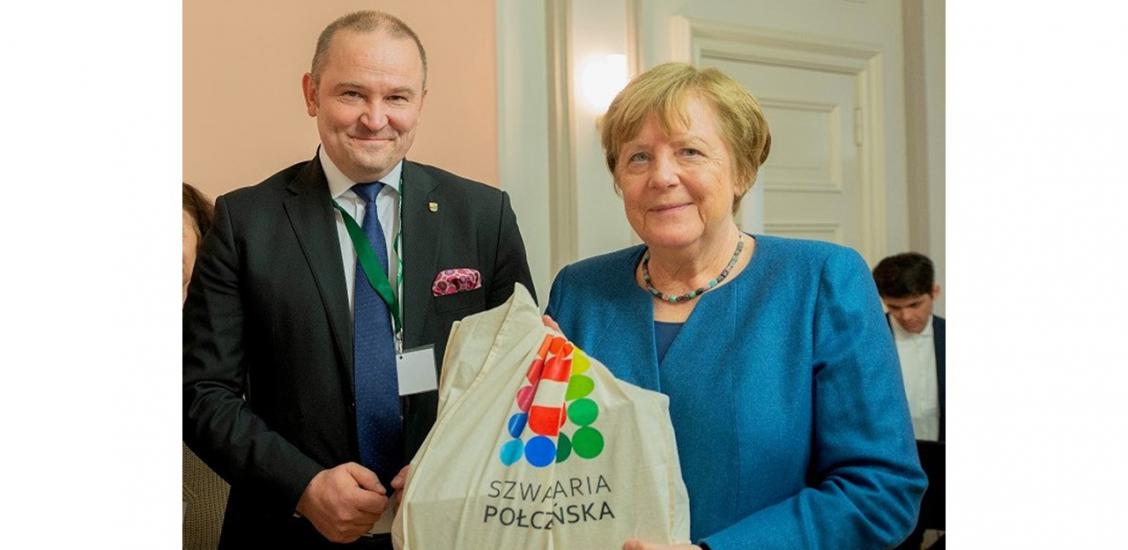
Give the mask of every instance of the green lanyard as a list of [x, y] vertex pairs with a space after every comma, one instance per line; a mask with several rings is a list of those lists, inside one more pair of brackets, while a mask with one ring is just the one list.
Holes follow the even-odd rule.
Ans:
[[[402, 321], [399, 303], [396, 292], [392, 288], [393, 283], [380, 264], [375, 255], [373, 246], [359, 225], [349, 213], [331, 198], [331, 203], [341, 213], [349, 236], [357, 255], [357, 261], [361, 264], [366, 278], [371, 286], [385, 302], [392, 314], [397, 345], [402, 335]], [[402, 227], [397, 232], [393, 246], [397, 258], [398, 276], [397, 281], [402, 289], [402, 278], [403, 263], [399, 253], [399, 242], [402, 237]], [[401, 174], [400, 183], [398, 191], [400, 195], [399, 200], [400, 219], [402, 225], [402, 211], [403, 203]]]

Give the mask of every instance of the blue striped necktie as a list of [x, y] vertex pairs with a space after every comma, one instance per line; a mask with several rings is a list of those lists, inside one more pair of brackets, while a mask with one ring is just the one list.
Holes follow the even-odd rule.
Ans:
[[[402, 419], [397, 377], [393, 330], [388, 307], [369, 282], [358, 259], [356, 266], [354, 290], [354, 386], [356, 409], [357, 433], [361, 464], [375, 472], [390, 494], [390, 481], [403, 465]], [[385, 274], [389, 274], [385, 235], [377, 214], [376, 197], [384, 184], [377, 182], [356, 185], [352, 188], [366, 203], [362, 227]]]

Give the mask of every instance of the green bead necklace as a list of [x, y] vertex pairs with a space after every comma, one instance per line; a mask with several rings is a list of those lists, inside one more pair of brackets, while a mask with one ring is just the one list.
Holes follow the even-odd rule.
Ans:
[[725, 268], [717, 277], [710, 280], [705, 286], [677, 296], [669, 296], [658, 290], [653, 286], [649, 270], [650, 252], [648, 248], [642, 257], [642, 276], [647, 291], [657, 298], [668, 303], [675, 304], [691, 300], [712, 289], [724, 281], [736, 263], [743, 248], [743, 236], [741, 236], [733, 254]]

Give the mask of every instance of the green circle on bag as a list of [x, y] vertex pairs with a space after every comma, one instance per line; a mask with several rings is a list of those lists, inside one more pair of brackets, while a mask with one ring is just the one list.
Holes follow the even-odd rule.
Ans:
[[572, 445], [567, 435], [562, 432], [558, 434], [556, 460], [556, 462], [560, 463], [567, 459], [571, 453]]
[[593, 400], [586, 398], [575, 400], [568, 408], [568, 418], [575, 424], [579, 426], [587, 426], [593, 423], [598, 416], [598, 406]]
[[574, 375], [570, 377], [566, 392], [565, 399], [569, 401], [585, 397], [593, 391], [594, 387], [594, 381], [589, 377], [582, 375]]
[[594, 458], [600, 454], [604, 447], [604, 441], [601, 433], [593, 427], [582, 427], [573, 434], [572, 441], [572, 445], [577, 455], [585, 459], [590, 459]]

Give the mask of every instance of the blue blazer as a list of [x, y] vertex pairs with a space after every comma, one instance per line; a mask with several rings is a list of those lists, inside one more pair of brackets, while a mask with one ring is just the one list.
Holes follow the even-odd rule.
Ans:
[[565, 266], [553, 283], [548, 311], [569, 338], [627, 382], [668, 394], [682, 472], [690, 497], [691, 537], [715, 550], [731, 548], [882, 548], [895, 545], [913, 530], [926, 480], [919, 463], [896, 353], [868, 267], [854, 250], [822, 242], [756, 236], [756, 252], [746, 269], [728, 283], [703, 295], [659, 365], [656, 357], [652, 297], [635, 283], [634, 272], [644, 250], [641, 245]]

